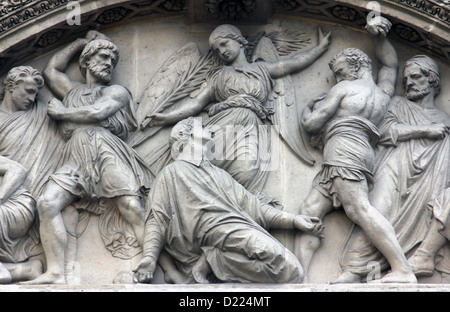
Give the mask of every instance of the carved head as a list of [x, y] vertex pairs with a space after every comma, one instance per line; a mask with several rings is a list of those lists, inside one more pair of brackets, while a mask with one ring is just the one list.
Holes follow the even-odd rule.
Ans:
[[179, 121], [172, 129], [169, 140], [169, 144], [173, 147], [172, 148], [176, 146], [178, 151], [181, 151], [183, 145], [192, 137], [194, 130], [194, 119], [193, 117], [189, 117], [189, 118]]
[[91, 41], [86, 45], [81, 54], [79, 60], [79, 64], [80, 70], [85, 78], [87, 71], [102, 82], [108, 83], [112, 77], [112, 72], [119, 60], [119, 51], [116, 45], [111, 41], [103, 39], [96, 39]]
[[28, 110], [33, 105], [40, 90], [44, 84], [44, 79], [40, 72], [32, 67], [28, 66], [20, 66], [11, 68], [3, 82], [3, 89], [0, 95], [0, 99], [4, 99], [7, 96], [15, 110]]
[[332, 70], [338, 82], [345, 80], [352, 80], [359, 79], [361, 74], [361, 69], [365, 69], [367, 71], [372, 72], [372, 68], [371, 61], [367, 54], [358, 49], [354, 48], [347, 48], [337, 53], [332, 59], [329, 64], [330, 69]]
[[424, 55], [417, 55], [405, 62], [402, 81], [408, 99], [413, 101], [421, 99], [432, 92], [434, 89], [434, 96], [438, 95], [440, 91], [440, 72], [437, 63], [429, 57]]
[[240, 30], [235, 26], [229, 24], [225, 24], [217, 27], [210, 35], [209, 40], [210, 48], [220, 59], [226, 63], [230, 63], [234, 61], [237, 57], [241, 51], [249, 43], [243, 36]]
[[[204, 144], [211, 142], [214, 134], [208, 127], [203, 127], [202, 125], [201, 118], [197, 117], [189, 117], [189, 118], [179, 121], [172, 129], [169, 140], [172, 156], [175, 160], [182, 152], [185, 157], [189, 157], [192, 159], [203, 158], [203, 149], [207, 146]], [[191, 146], [188, 150], [184, 147]]]

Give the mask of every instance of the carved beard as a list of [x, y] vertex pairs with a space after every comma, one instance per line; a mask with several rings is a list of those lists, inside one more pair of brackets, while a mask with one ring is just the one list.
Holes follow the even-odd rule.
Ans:
[[110, 70], [106, 70], [100, 65], [94, 65], [90, 67], [89, 70], [93, 77], [94, 77], [103, 83], [109, 83], [111, 80], [111, 72]]
[[409, 100], [414, 101], [415, 101], [419, 100], [423, 98], [427, 95], [431, 93], [431, 88], [428, 86], [427, 88], [419, 90], [411, 88], [410, 89], [406, 91], [406, 96]]

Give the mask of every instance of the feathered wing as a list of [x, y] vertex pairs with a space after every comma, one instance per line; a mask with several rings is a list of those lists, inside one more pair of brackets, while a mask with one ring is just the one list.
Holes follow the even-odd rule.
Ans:
[[[299, 158], [308, 164], [313, 165], [315, 161], [308, 151], [307, 144], [307, 135], [302, 127], [300, 123], [301, 112], [301, 108], [296, 99], [295, 88], [292, 78], [289, 75], [282, 78], [276, 79], [274, 89], [271, 96], [266, 104], [268, 109], [272, 110], [271, 121], [283, 139]], [[272, 39], [263, 35], [259, 40], [254, 49], [251, 59], [253, 61], [259, 61], [274, 62], [279, 61], [281, 57], [277, 48], [276, 48]]]
[[132, 146], [137, 146], [150, 137], [159, 131], [162, 127], [148, 127], [152, 114], [161, 112], [175, 104], [179, 100], [188, 96], [193, 92], [199, 89], [202, 83], [205, 81], [207, 73], [213, 64], [213, 59], [211, 54], [201, 54], [196, 44], [191, 42], [187, 44], [171, 55], [152, 77], [150, 81], [137, 101], [136, 117], [139, 129], [133, 134], [132, 141]]

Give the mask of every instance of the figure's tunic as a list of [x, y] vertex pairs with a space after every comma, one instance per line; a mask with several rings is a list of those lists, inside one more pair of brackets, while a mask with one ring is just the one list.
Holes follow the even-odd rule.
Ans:
[[374, 156], [374, 147], [379, 138], [379, 134], [377, 129], [373, 123], [364, 118], [352, 116], [333, 120], [326, 124], [322, 133], [324, 162], [322, 169], [315, 178], [313, 182], [314, 187], [320, 191], [325, 196], [332, 200], [334, 207], [341, 207], [341, 201], [333, 186], [333, 179], [339, 177], [346, 180], [357, 181], [362, 181], [365, 179], [370, 187], [373, 182]]
[[[125, 110], [121, 108], [117, 113], [98, 124], [83, 124], [68, 122], [61, 122], [61, 131], [67, 142], [62, 155], [62, 166], [51, 177], [57, 184], [74, 195], [83, 199], [89, 199], [112, 198], [125, 195], [142, 196], [150, 187], [151, 176], [145, 165], [136, 152], [122, 140], [128, 138], [128, 116]], [[86, 85], [82, 85], [68, 92], [62, 103], [67, 107], [81, 107], [91, 105], [101, 96], [104, 87], [98, 87], [90, 90]]]

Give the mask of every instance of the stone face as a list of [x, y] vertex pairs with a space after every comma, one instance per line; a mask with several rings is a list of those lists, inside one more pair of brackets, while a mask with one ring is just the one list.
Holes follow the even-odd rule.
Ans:
[[[380, 137], [378, 145], [374, 145], [375, 163], [383, 167], [368, 168], [372, 173], [381, 172], [386, 176], [375, 175], [375, 183], [390, 174], [396, 178], [389, 182], [378, 182], [369, 199], [396, 231], [408, 230], [409, 235], [397, 237], [408, 258], [418, 249], [433, 254], [423, 240], [433, 234], [432, 219], [446, 229], [449, 204], [445, 189], [449, 187], [448, 128], [441, 127], [442, 137], [436, 134], [439, 123], [449, 127], [450, 104], [448, 53], [442, 48], [448, 44], [449, 28], [445, 1], [427, 1], [420, 9], [402, 1], [380, 1], [381, 11], [392, 23], [385, 31], [397, 57], [397, 62], [381, 41], [372, 41], [379, 33], [364, 30], [368, 8], [353, 1], [322, 1], [314, 5], [309, 1], [266, 1], [263, 9], [260, 1], [116, 1], [95, 6], [92, 1], [80, 1], [81, 25], [66, 24], [67, 2], [51, 2], [38, 6], [33, 0], [3, 4], [0, 34], [5, 43], [1, 56], [5, 78], [8, 70], [19, 65], [31, 66], [44, 75], [45, 81], [37, 96], [36, 110], [7, 111], [5, 97], [0, 107], [5, 122], [0, 129], [0, 155], [18, 162], [29, 170], [25, 186], [38, 202], [36, 213], [41, 215], [40, 222], [47, 222], [43, 194], [47, 194], [44, 184], [70, 157], [66, 145], [72, 144], [72, 137], [62, 130], [78, 132], [93, 125], [111, 132], [121, 143], [103, 153], [121, 153], [112, 157], [117, 170], [125, 162], [133, 163], [132, 175], [141, 178], [149, 169], [148, 188], [140, 195], [146, 211], [139, 224], [145, 223], [155, 198], [169, 198], [176, 193], [177, 184], [171, 185], [168, 197], [152, 195], [157, 175], [170, 163], [169, 138], [174, 124], [184, 118], [178, 117], [165, 124], [152, 114], [165, 112], [169, 116], [198, 117], [222, 139], [227, 137], [215, 127], [221, 121], [218, 117], [238, 108], [243, 111], [226, 121], [226, 125], [235, 125], [247, 112], [265, 132], [263, 140], [271, 144], [267, 154], [256, 155], [269, 163], [258, 163], [261, 179], [254, 178], [248, 162], [240, 165], [232, 161], [212, 161], [213, 165], [223, 169], [255, 196], [258, 204], [282, 209], [281, 223], [256, 221], [287, 249], [287, 254], [296, 256], [305, 271], [303, 282], [319, 285], [308, 290], [293, 284], [294, 291], [341, 291], [343, 285], [322, 286], [338, 279], [347, 270], [349, 261], [360, 261], [362, 284], [368, 279], [379, 278], [388, 272], [385, 259], [361, 256], [359, 247], [374, 248], [353, 221], [360, 220], [338, 205], [323, 214], [303, 206], [324, 163], [324, 151], [313, 144], [314, 134], [302, 121], [302, 115], [310, 102], [324, 103], [323, 93], [332, 95], [338, 82], [329, 67], [330, 60], [342, 49], [355, 48], [364, 52], [371, 60], [372, 70], [366, 77], [375, 83], [393, 78], [389, 103], [399, 109], [402, 103], [419, 106], [427, 104], [420, 130], [393, 143], [385, 143], [404, 130], [392, 130], [384, 117], [401, 114], [386, 106], [385, 115], [374, 123]], [[89, 174], [83, 173], [83, 179], [90, 179], [97, 170], [101, 172], [84, 192], [69, 190], [72, 199], [61, 213], [67, 234], [65, 281], [74, 287], [114, 284], [110, 290], [133, 285], [133, 270], [140, 267], [148, 254], [137, 226], [131, 226], [110, 201], [96, 200], [131, 195], [125, 192], [106, 195], [93, 191], [109, 172], [102, 167], [110, 158], [97, 155]], [[83, 47], [95, 37], [112, 41], [121, 53], [113, 70], [99, 60], [103, 71], [113, 72], [110, 81], [84, 76], [79, 67], [79, 57]], [[129, 95], [133, 98], [107, 117], [94, 117], [96, 110], [68, 111], [63, 76], [55, 75], [55, 69], [69, 78], [72, 84], [88, 84], [83, 96], [94, 90], [102, 90], [92, 102], [103, 99], [102, 108]], [[403, 71], [406, 62], [418, 54], [426, 54], [437, 63], [438, 73], [431, 61], [422, 63], [440, 78], [440, 93], [427, 98], [412, 96], [402, 78], [414, 75]], [[300, 213], [309, 217], [319, 216], [325, 228], [317, 250], [308, 266], [299, 252], [299, 231], [314, 233], [311, 219], [305, 219], [303, 225], [294, 226], [294, 216]], [[448, 284], [449, 241], [436, 231], [443, 248], [438, 250], [435, 269], [430, 276], [418, 278], [417, 291], [428, 291], [419, 284]], [[160, 261], [155, 267], [151, 284], [166, 284], [173, 263]], [[246, 51], [238, 44], [222, 56], [225, 67], [212, 54], [220, 52], [221, 39], [231, 45], [240, 36], [247, 41]], [[17, 114], [22, 128], [36, 135], [35, 141], [28, 139], [19, 144], [14, 144], [18, 129], [11, 121]], [[92, 155], [99, 152], [104, 141], [87, 136], [79, 141]], [[412, 204], [398, 204], [396, 196], [410, 193], [423, 196], [421, 206], [417, 208]], [[181, 251], [180, 245], [169, 245], [186, 230], [172, 233], [172, 240], [160, 239], [169, 256]], [[44, 263], [43, 271], [49, 270], [48, 254], [40, 249], [25, 259], [38, 259]], [[201, 256], [196, 239], [180, 241], [193, 244], [185, 264]], [[187, 191], [173, 198], [181, 206], [192, 202]], [[41, 249], [38, 223], [30, 229], [31, 236]], [[405, 140], [423, 148], [423, 156], [414, 155], [420, 148], [402, 149]], [[250, 137], [254, 134], [240, 123], [235, 134]], [[169, 225], [183, 212], [181, 208], [168, 214]], [[238, 200], [229, 193], [207, 201]], [[430, 24], [430, 41], [424, 38], [422, 23]], [[237, 33], [231, 28], [216, 30], [220, 24], [234, 24], [242, 34]], [[411, 285], [392, 284], [390, 290], [410, 289]], [[392, 66], [398, 77], [386, 76], [386, 65]], [[234, 51], [242, 53], [242, 63], [229, 56]], [[272, 63], [282, 61], [278, 66], [257, 67], [264, 61]], [[79, 176], [82, 169], [70, 168], [70, 177]], [[394, 198], [382, 210], [381, 198]], [[11, 261], [0, 257], [0, 261], [7, 270]], [[208, 99], [200, 109], [194, 109], [194, 104]], [[423, 72], [423, 86], [429, 86], [427, 75]], [[120, 185], [117, 176], [107, 185]], [[191, 185], [192, 194], [202, 191], [200, 179], [197, 192]], [[367, 291], [363, 287], [355, 282], [356, 291]], [[394, 167], [394, 157], [405, 167]], [[93, 27], [101, 28], [101, 33], [87, 31]], [[258, 147], [263, 146], [260, 133], [256, 141]], [[39, 152], [36, 141], [48, 149]], [[57, 182], [66, 192], [70, 189], [62, 182]], [[26, 276], [18, 279], [32, 280], [37, 276]], [[352, 125], [347, 131], [357, 137]], [[115, 86], [126, 93], [121, 93], [107, 85]], [[349, 87], [352, 92], [361, 91], [356, 87]], [[416, 223], [407, 219], [405, 210]], [[326, 121], [317, 132], [325, 130]], [[27, 130], [26, 121], [34, 125]], [[320, 21], [325, 15], [330, 22]], [[147, 285], [134, 285], [146, 290]], [[174, 206], [163, 205], [167, 211]], [[423, 178], [422, 184], [413, 184]], [[33, 128], [38, 123], [45, 126]]]

